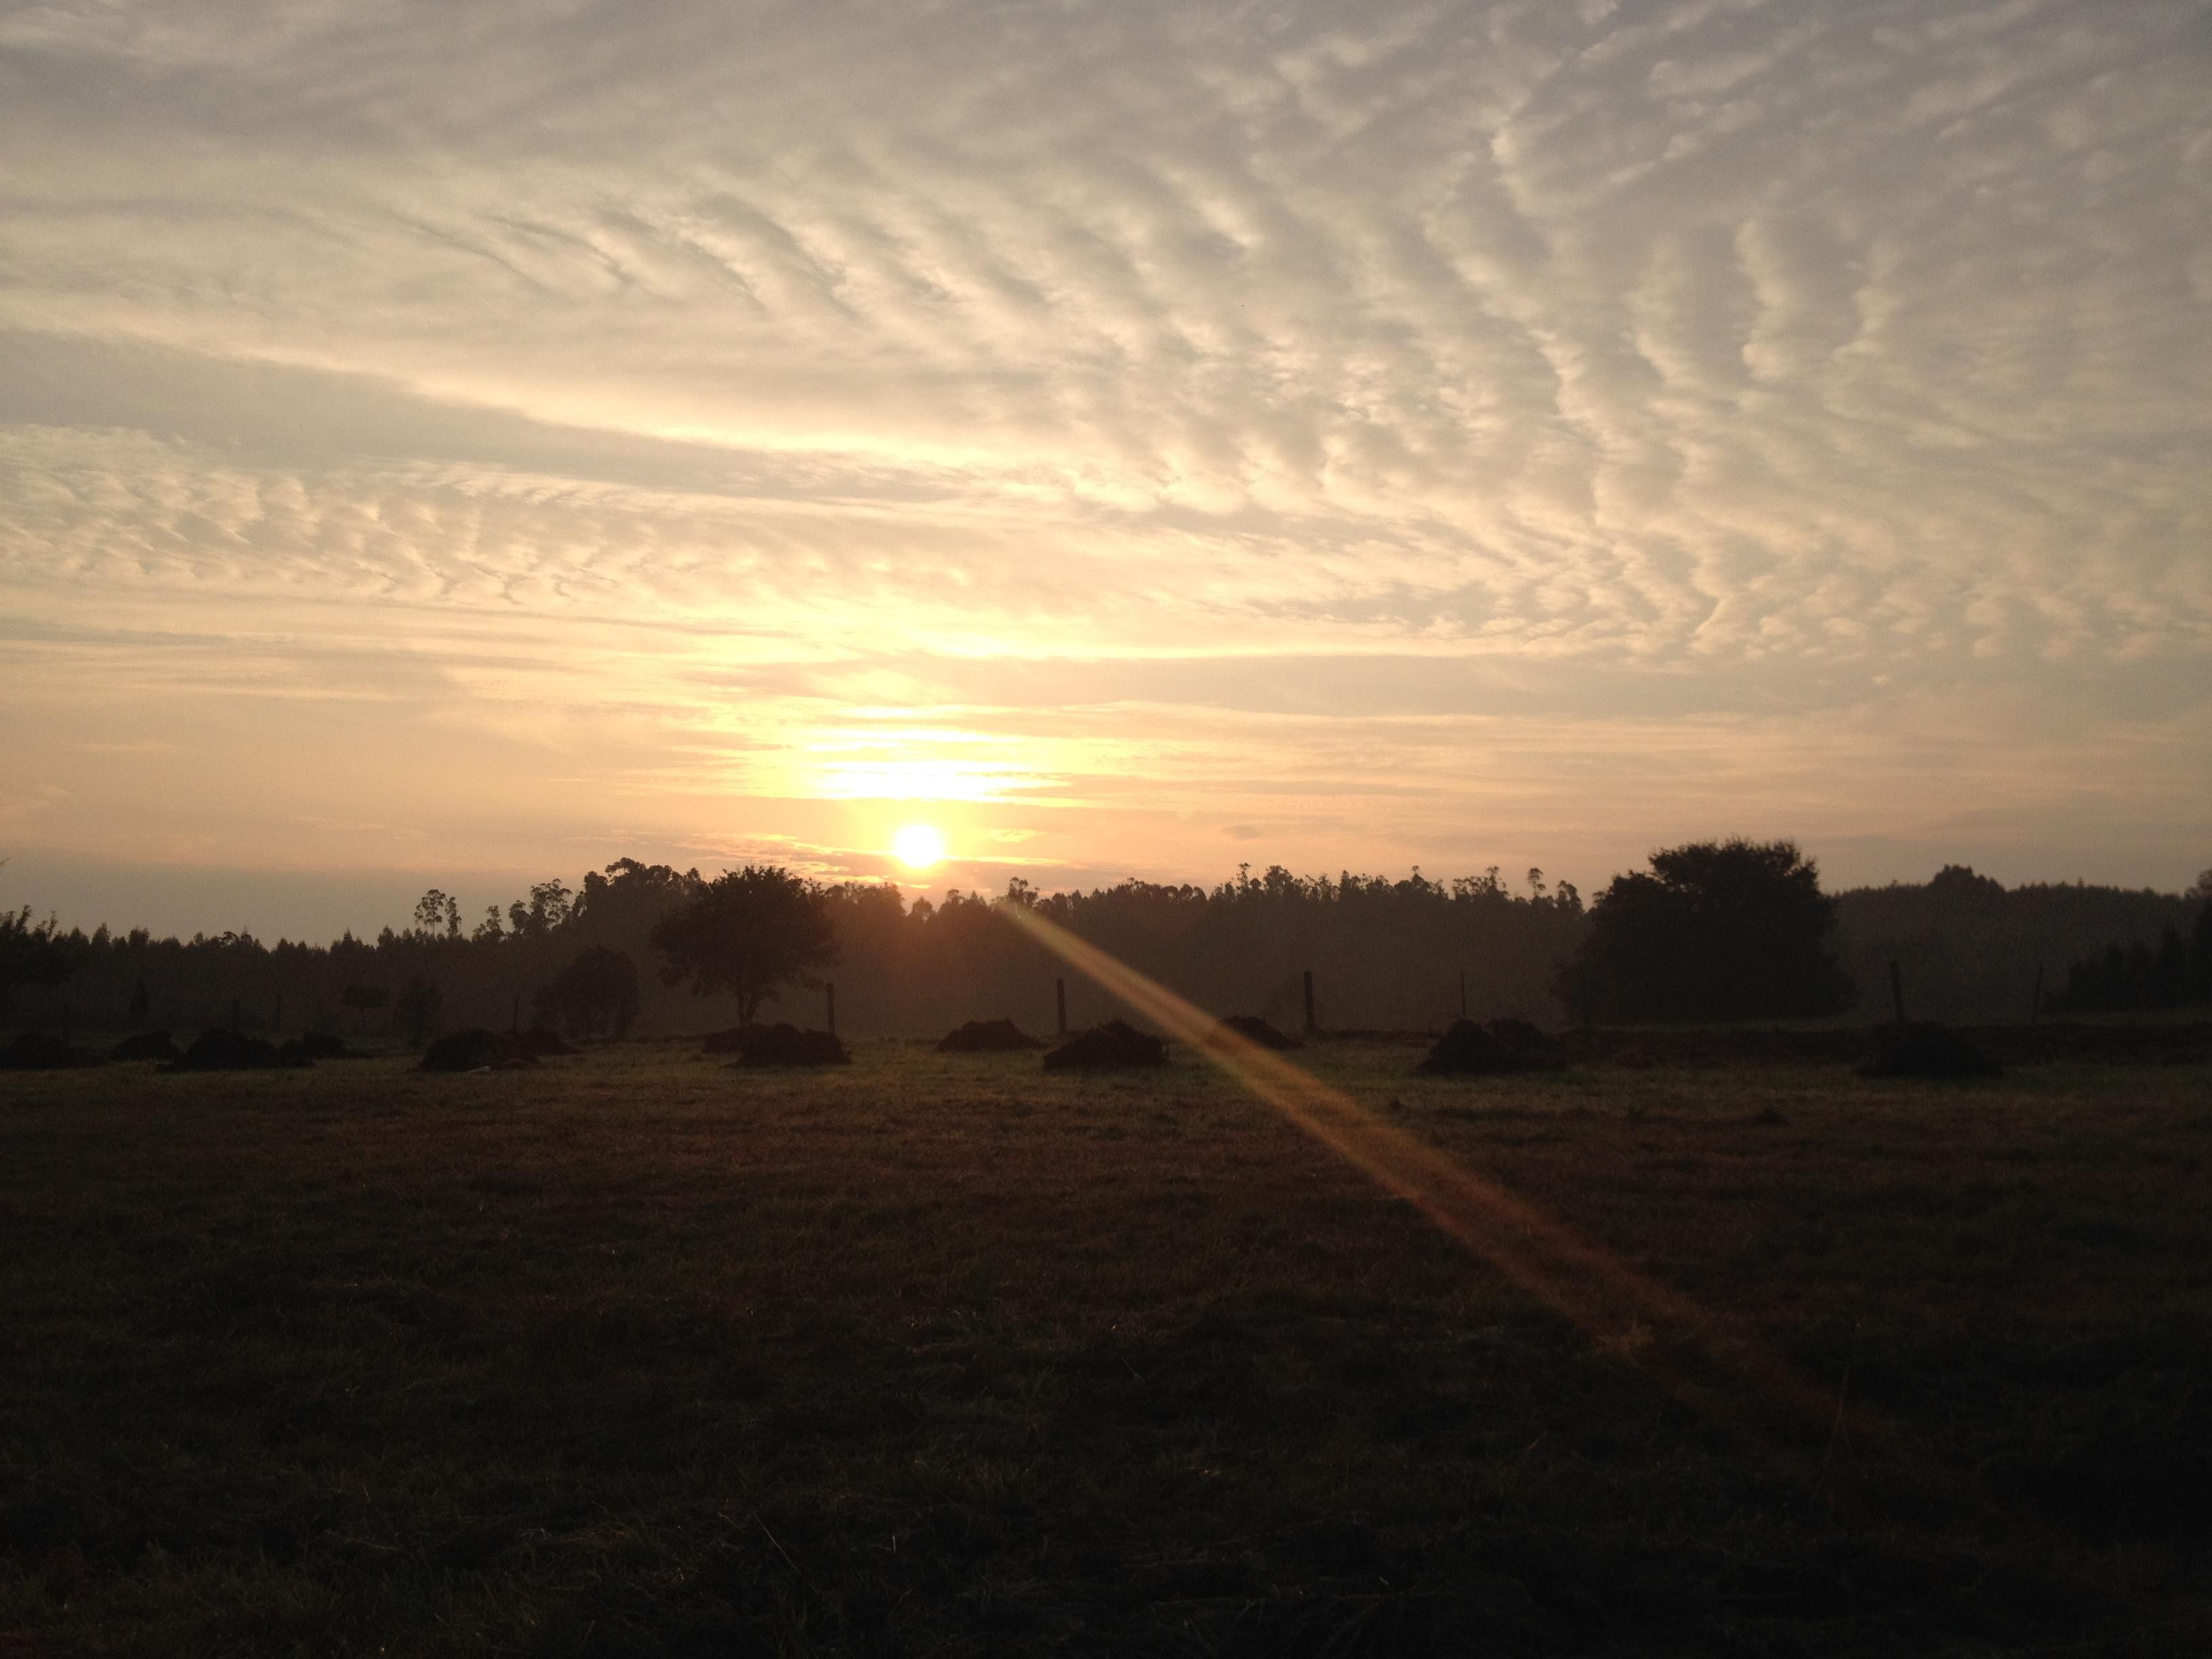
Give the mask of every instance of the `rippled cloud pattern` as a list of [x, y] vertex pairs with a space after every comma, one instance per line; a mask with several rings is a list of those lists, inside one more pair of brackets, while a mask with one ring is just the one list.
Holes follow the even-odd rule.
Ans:
[[1948, 857], [2027, 877], [2185, 882], [2212, 846], [2212, 14], [2199, 3], [1173, 5], [442, 4], [39, 4], [0, 16], [0, 656], [9, 690], [0, 841], [121, 860], [557, 868], [639, 848], [873, 873], [899, 815], [933, 803], [975, 864], [1079, 878], [1218, 872], [1251, 852], [1310, 866], [1555, 862], [1588, 881], [1682, 833], [1796, 833], [1845, 878], [1916, 878]]

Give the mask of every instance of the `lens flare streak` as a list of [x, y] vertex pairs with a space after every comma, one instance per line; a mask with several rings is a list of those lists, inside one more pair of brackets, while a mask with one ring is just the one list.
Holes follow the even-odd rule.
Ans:
[[[1418, 1207], [1431, 1221], [1590, 1336], [1601, 1349], [1638, 1365], [1687, 1405], [1731, 1428], [1753, 1446], [1815, 1486], [1833, 1486], [1843, 1472], [1832, 1466], [1839, 1403], [1685, 1296], [1644, 1274], [1543, 1209], [1457, 1164], [1441, 1150], [1363, 1109], [1351, 1097], [1231, 1030], [1173, 992], [1018, 902], [1001, 902], [999, 914], [1110, 993], [1194, 1048], [1298, 1127], [1381, 1186]], [[1861, 1450], [1891, 1437], [1855, 1409], [1850, 1431]]]

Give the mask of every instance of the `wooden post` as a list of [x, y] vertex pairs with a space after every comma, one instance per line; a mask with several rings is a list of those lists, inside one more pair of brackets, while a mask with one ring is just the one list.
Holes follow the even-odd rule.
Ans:
[[1893, 958], [1888, 962], [1888, 975], [1896, 1022], [1901, 1030], [1907, 1024], [1899, 968], [1896, 960]]
[[825, 982], [827, 1032], [834, 1037], [836, 1033], [836, 994], [834, 982]]
[[1056, 1022], [1058, 1034], [1064, 1036], [1068, 1033], [1065, 977], [1055, 977]]
[[1304, 1030], [1307, 1034], [1317, 1032], [1313, 971], [1310, 969], [1303, 970], [1303, 982], [1304, 1016]]
[[2039, 1025], [2045, 978], [2045, 963], [2038, 962], [2031, 1002], [2031, 1028]]

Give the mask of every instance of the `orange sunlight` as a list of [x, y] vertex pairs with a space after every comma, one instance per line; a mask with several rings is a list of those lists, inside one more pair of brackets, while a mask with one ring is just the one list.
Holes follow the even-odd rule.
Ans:
[[896, 835], [893, 843], [893, 853], [908, 869], [919, 872], [933, 868], [945, 859], [946, 849], [944, 836], [935, 826], [925, 823], [913, 823], [902, 827]]

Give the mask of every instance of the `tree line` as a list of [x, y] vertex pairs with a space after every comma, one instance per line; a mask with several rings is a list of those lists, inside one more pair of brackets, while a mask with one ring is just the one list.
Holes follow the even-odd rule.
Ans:
[[85, 1027], [240, 1025], [420, 1038], [429, 1029], [580, 1019], [643, 1034], [708, 1030], [769, 1013], [803, 1024], [821, 1023], [824, 981], [835, 978], [842, 1025], [855, 1035], [933, 1035], [981, 1014], [1049, 1032], [1057, 1017], [1054, 981], [1064, 977], [1070, 1022], [1085, 1024], [1123, 1011], [993, 914], [996, 902], [1026, 903], [1200, 1003], [1300, 1019], [1302, 970], [1316, 972], [1321, 1017], [1337, 1027], [1434, 1024], [1456, 1011], [1462, 972], [1471, 1008], [1557, 1016], [1547, 975], [1577, 938], [1584, 908], [1571, 884], [1549, 884], [1540, 869], [1510, 887], [1496, 870], [1451, 881], [1250, 870], [1213, 887], [1140, 881], [1042, 895], [1016, 878], [1001, 895], [953, 890], [939, 899], [909, 896], [891, 883], [797, 883], [827, 939], [823, 957], [766, 988], [708, 970], [698, 941], [714, 932], [711, 912], [737, 879], [623, 858], [572, 885], [554, 878], [471, 922], [444, 889], [426, 891], [405, 925], [319, 945], [234, 933], [161, 939], [143, 929], [65, 933], [18, 919], [37, 939], [35, 970], [0, 954], [0, 999], [17, 992], [18, 1015], [49, 1024], [65, 1004]]
[[717, 876], [623, 858], [569, 884], [550, 878], [471, 922], [442, 888], [425, 892], [405, 926], [322, 946], [231, 933], [184, 940], [100, 928], [90, 935], [0, 910], [0, 1010], [49, 1024], [65, 1011], [88, 1029], [237, 1025], [422, 1039], [439, 1029], [545, 1023], [580, 1036], [695, 1031], [772, 1017], [819, 1025], [834, 982], [842, 1026], [852, 1035], [932, 1036], [972, 1018], [1007, 1016], [1041, 1033], [1056, 1023], [1055, 981], [1063, 979], [1073, 1025], [1125, 1012], [994, 914], [996, 903], [1023, 903], [1210, 1010], [1260, 1014], [1287, 1028], [1304, 1021], [1304, 975], [1314, 974], [1319, 1023], [1328, 1028], [1431, 1029], [1461, 1013], [1613, 1023], [1798, 1018], [1843, 1013], [1900, 961], [1917, 1016], [2022, 1018], [2048, 967], [2047, 1006], [2094, 1009], [2182, 1005], [2211, 993], [2212, 875], [2186, 896], [2072, 885], [2012, 889], [1953, 866], [1928, 883], [1828, 896], [1794, 843], [1735, 841], [1666, 848], [1612, 881], [1594, 904], [1535, 868], [1511, 884], [1496, 870], [1449, 880], [1250, 869], [1212, 887], [1139, 881], [1045, 895], [1016, 878], [1004, 892], [911, 899], [890, 883], [818, 884], [767, 866]]

